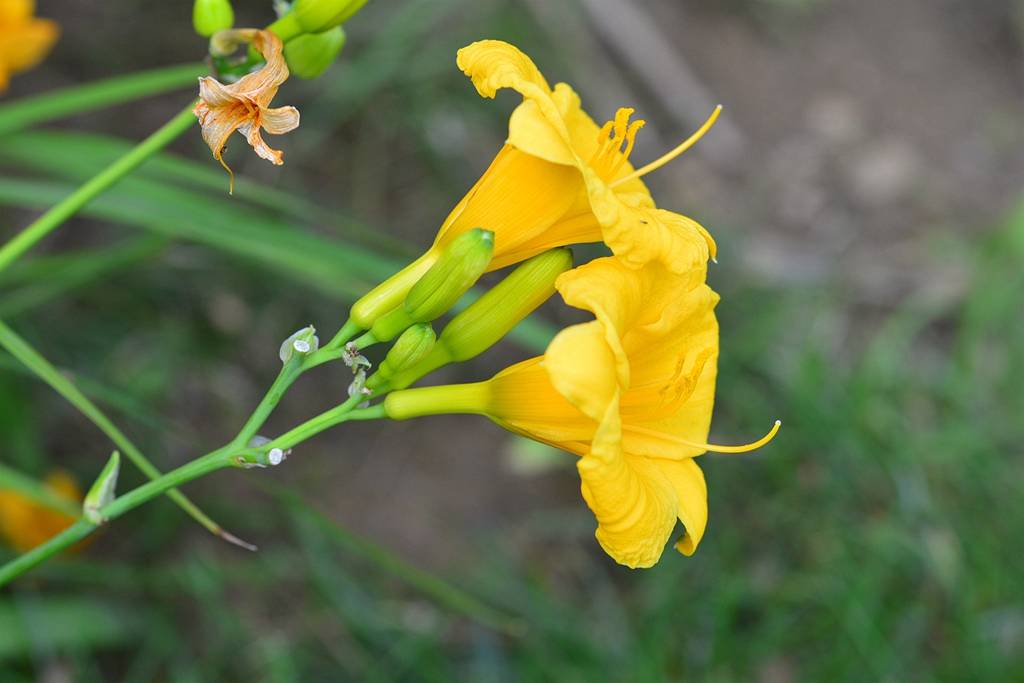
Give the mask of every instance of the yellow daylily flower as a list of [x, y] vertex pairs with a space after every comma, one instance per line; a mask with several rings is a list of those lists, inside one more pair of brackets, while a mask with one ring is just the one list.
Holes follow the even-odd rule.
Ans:
[[[496, 252], [493, 268], [499, 268], [559, 245], [603, 241], [627, 264], [637, 267], [650, 260], [659, 260], [674, 272], [683, 272], [702, 260], [701, 253], [714, 252], [714, 241], [696, 221], [675, 213], [658, 209], [641, 177], [685, 150], [679, 148], [657, 162], [637, 171], [629, 161], [636, 135], [645, 123], [641, 120], [630, 122], [633, 109], [620, 108], [613, 119], [600, 128], [581, 107], [579, 96], [564, 82], [552, 89], [531, 59], [511, 44], [485, 39], [459, 50], [456, 63], [471, 80], [481, 96], [493, 99], [499, 89], [512, 88], [524, 98], [510, 117], [508, 140], [491, 166], [443, 224], [436, 241], [442, 243], [464, 230], [481, 225], [496, 232]], [[691, 146], [713, 123], [713, 117], [685, 146]]]
[[0, 92], [5, 91], [10, 75], [30, 69], [40, 62], [49, 52], [59, 36], [60, 30], [54, 21], [34, 17], [34, 0], [0, 0]]
[[[70, 526], [76, 521], [75, 517], [53, 510], [38, 503], [13, 490], [0, 490], [0, 537], [13, 549], [19, 552], [25, 552], [41, 544]], [[58, 496], [76, 504], [81, 503], [82, 495], [73, 477], [66, 472], [56, 471], [48, 476], [45, 481], [45, 486]]]
[[484, 174], [445, 219], [431, 248], [419, 259], [370, 293], [352, 309], [352, 320], [364, 327], [398, 302], [453, 238], [473, 228], [482, 227], [495, 232], [495, 249], [490, 271], [505, 267], [561, 245], [604, 241], [623, 262], [634, 268], [655, 260], [676, 273], [691, 272], [715, 257], [715, 243], [706, 230], [692, 219], [657, 207], [640, 177], [664, 164], [694, 144], [712, 126], [718, 111], [692, 136], [668, 155], [637, 170], [629, 161], [635, 138], [644, 121], [629, 121], [633, 109], [619, 109], [614, 119], [599, 127], [581, 107], [580, 99], [570, 86], [561, 82], [552, 89], [531, 59], [509, 43], [486, 39], [460, 49], [456, 61], [483, 97], [492, 98], [500, 88], [511, 88], [524, 96], [510, 118], [508, 139]]
[[291, 106], [273, 108], [269, 107], [280, 86], [290, 76], [283, 54], [283, 43], [273, 32], [255, 29], [229, 29], [215, 34], [212, 44], [219, 45], [223, 52], [229, 52], [242, 43], [251, 43], [267, 62], [261, 69], [246, 75], [233, 84], [224, 85], [212, 77], [201, 77], [199, 99], [194, 110], [202, 128], [202, 135], [215, 157], [230, 174], [231, 170], [222, 158], [223, 150], [231, 134], [237, 131], [243, 135], [259, 156], [277, 165], [283, 164], [283, 153], [268, 146], [262, 138], [261, 129], [276, 136], [298, 128], [300, 117], [298, 110]]
[[759, 447], [775, 436], [778, 424], [760, 441], [744, 446], [713, 446], [706, 443], [713, 406], [719, 333], [714, 309], [719, 297], [701, 281], [675, 274], [658, 262], [636, 269], [613, 257], [597, 260], [560, 276], [557, 286], [567, 304], [592, 312], [596, 320], [566, 328], [552, 341], [544, 355], [513, 365], [486, 382], [392, 392], [385, 401], [386, 413], [395, 420], [429, 414], [459, 412], [483, 414], [509, 430], [577, 454], [582, 495], [598, 521], [596, 537], [607, 554], [628, 567], [649, 567], [657, 562], [678, 518], [687, 532], [675, 545], [681, 553], [693, 554], [704, 532], [707, 519], [707, 495], [703, 475], [692, 458], [706, 451], [739, 452]]

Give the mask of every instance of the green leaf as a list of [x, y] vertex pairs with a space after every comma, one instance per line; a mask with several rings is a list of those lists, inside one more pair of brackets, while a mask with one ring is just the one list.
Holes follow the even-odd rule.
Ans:
[[0, 136], [62, 117], [84, 113], [170, 91], [196, 86], [196, 79], [209, 71], [203, 63], [193, 63], [151, 70], [112, 78], [72, 87], [16, 101], [0, 106]]
[[92, 599], [53, 596], [44, 598], [22, 598], [0, 602], [0, 659], [43, 654], [47, 655], [70, 650], [91, 650], [125, 644], [134, 640], [144, 622], [143, 615], [123, 605]]
[[[350, 243], [332, 240], [294, 228], [290, 222], [273, 216], [254, 207], [209, 196], [204, 193], [137, 178], [128, 178], [83, 208], [82, 214], [150, 230], [166, 236], [191, 240], [248, 260], [275, 271], [289, 280], [301, 283], [345, 301], [352, 301], [398, 270], [402, 263], [396, 259]], [[67, 195], [68, 187], [57, 183], [0, 177], [0, 203], [43, 208]], [[555, 332], [549, 325], [528, 318], [510, 333], [510, 338], [531, 349], [542, 350]], [[460, 310], [474, 298], [472, 293], [460, 301], [454, 310]]]
[[[5, 288], [3, 297], [0, 301], [0, 317], [9, 319], [53, 300], [75, 289], [108, 276], [119, 270], [131, 267], [147, 260], [164, 250], [169, 242], [165, 237], [145, 235], [138, 238], [127, 239], [101, 248], [76, 250], [55, 255], [40, 256], [29, 260], [20, 260], [7, 269], [0, 271], [0, 286]], [[12, 291], [5, 290], [12, 286], [17, 287]]]
[[415, 566], [383, 547], [350, 531], [312, 507], [293, 491], [284, 487], [263, 483], [262, 486], [272, 493], [291, 513], [297, 520], [304, 520], [314, 526], [327, 538], [344, 550], [365, 559], [378, 569], [398, 579], [443, 607], [498, 630], [513, 634], [521, 633], [525, 626], [519, 620], [486, 604], [449, 582]]
[[[96, 405], [81, 392], [69, 378], [60, 372], [29, 344], [2, 321], [0, 321], [0, 345], [4, 348], [62, 396], [91, 421], [118, 446], [133, 463], [150, 479], [155, 479], [161, 476], [160, 472], [127, 437]], [[171, 490], [167, 494], [173, 501], [212, 533], [221, 534], [221, 528], [179, 491]]]

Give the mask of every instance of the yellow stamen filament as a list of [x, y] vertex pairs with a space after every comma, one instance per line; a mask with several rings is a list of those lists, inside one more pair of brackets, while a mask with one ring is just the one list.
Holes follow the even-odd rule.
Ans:
[[625, 149], [622, 150], [609, 172], [609, 175], [614, 175], [630, 156], [634, 146], [636, 136], [639, 131], [645, 124], [645, 120], [639, 119], [631, 123], [625, 134]]
[[689, 149], [705, 135], [715, 123], [722, 109], [722, 105], [717, 105], [712, 113], [700, 128], [678, 146], [658, 159], [609, 184], [609, 187], [613, 188], [631, 180], [641, 177], [665, 165]]
[[695, 442], [654, 430], [634, 425], [623, 425], [624, 430], [646, 435], [670, 441], [688, 447], [719, 453], [742, 453], [755, 450], [765, 445], [773, 439], [781, 427], [781, 420], [776, 420], [770, 431], [755, 442], [735, 446], [719, 445]]

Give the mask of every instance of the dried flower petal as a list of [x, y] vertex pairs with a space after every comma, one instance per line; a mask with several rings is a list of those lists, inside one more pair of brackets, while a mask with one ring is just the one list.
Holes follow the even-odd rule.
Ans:
[[203, 137], [217, 160], [231, 173], [230, 169], [222, 158], [223, 150], [231, 134], [236, 131], [243, 135], [259, 156], [277, 165], [283, 164], [283, 153], [269, 147], [262, 138], [261, 129], [270, 134], [278, 135], [286, 133], [298, 127], [300, 117], [297, 109], [290, 106], [269, 108], [269, 104], [275, 96], [279, 87], [290, 75], [283, 56], [283, 45], [280, 39], [270, 31], [251, 29], [232, 29], [216, 34], [213, 40], [218, 44], [251, 43], [267, 62], [262, 68], [243, 77], [234, 84], [226, 85], [211, 77], [200, 77], [200, 99], [194, 110], [201, 124]]

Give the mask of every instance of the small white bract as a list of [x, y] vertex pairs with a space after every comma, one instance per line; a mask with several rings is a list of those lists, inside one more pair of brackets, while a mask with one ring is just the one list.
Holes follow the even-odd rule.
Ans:
[[319, 341], [314, 327], [310, 325], [299, 330], [286, 339], [282, 344], [279, 351], [279, 358], [283, 364], [291, 360], [296, 352], [303, 356], [317, 351], [319, 347]]
[[285, 454], [283, 450], [279, 448], [272, 448], [268, 453], [268, 459], [270, 464], [274, 466], [279, 465], [285, 458]]

